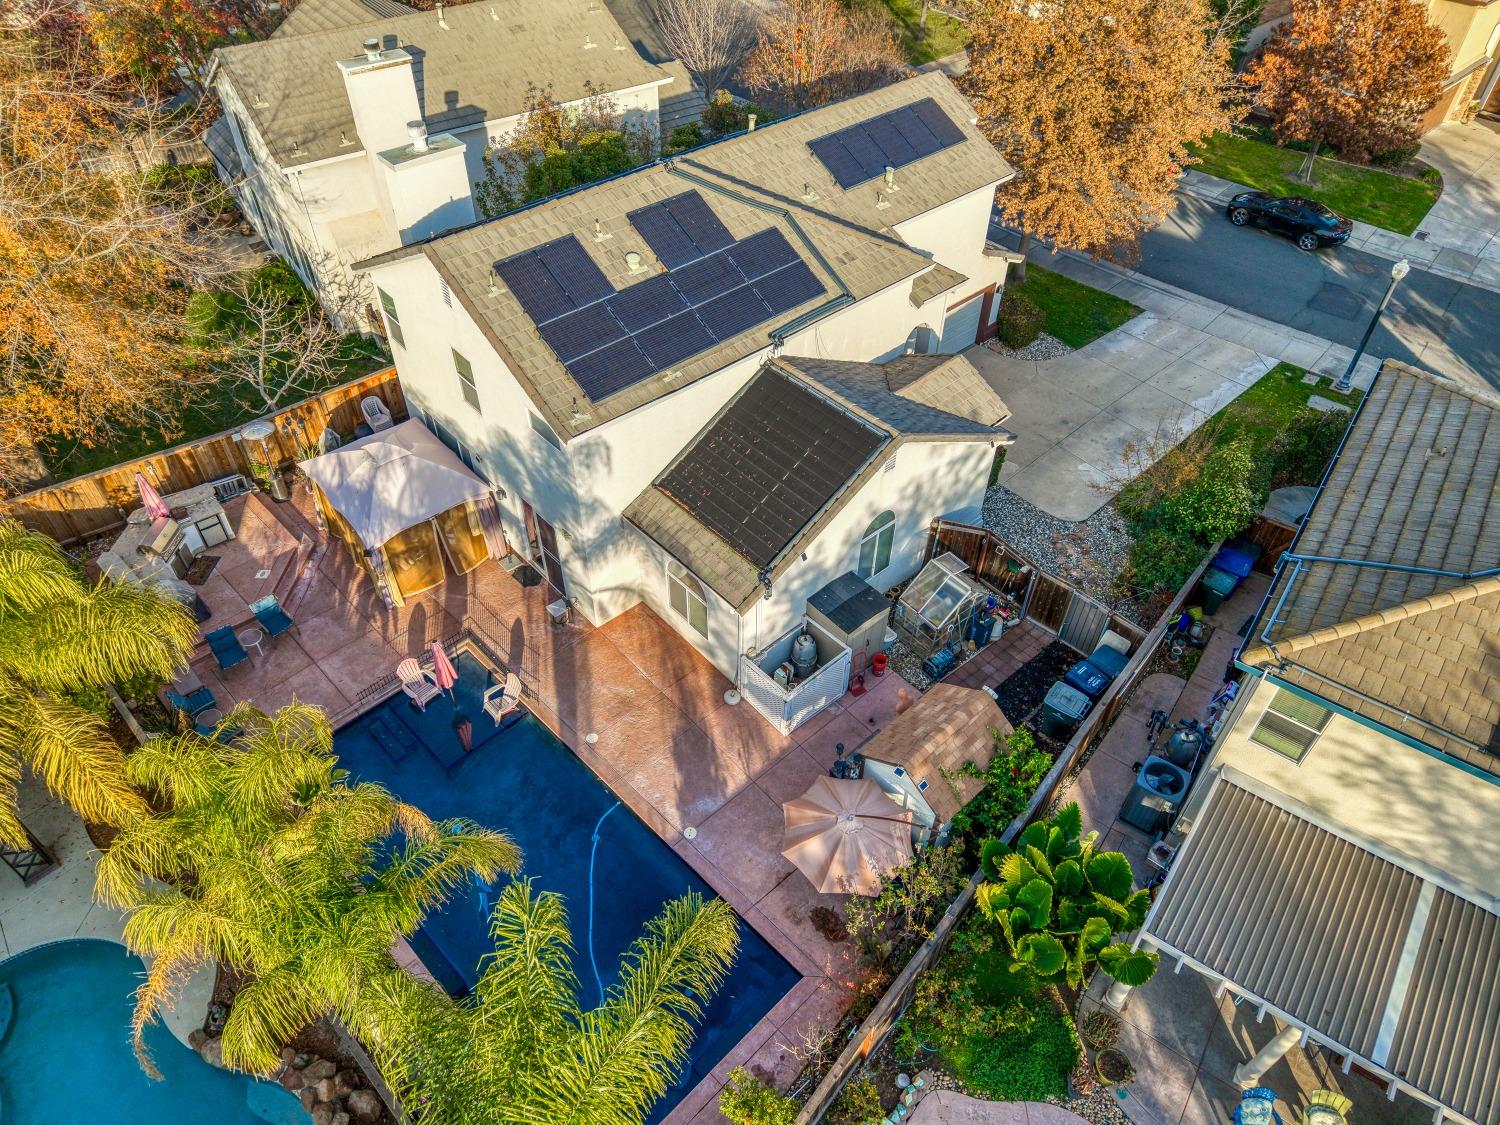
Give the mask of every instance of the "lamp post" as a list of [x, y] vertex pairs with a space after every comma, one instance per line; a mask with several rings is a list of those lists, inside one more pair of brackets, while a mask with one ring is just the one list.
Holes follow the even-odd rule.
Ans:
[[1368, 325], [1358, 346], [1354, 353], [1346, 370], [1333, 386], [1333, 390], [1340, 393], [1347, 393], [1351, 390], [1354, 372], [1390, 300], [1397, 285], [1411, 270], [1408, 260], [1402, 259], [1393, 264], [1390, 273], [1390, 280], [1383, 296]]

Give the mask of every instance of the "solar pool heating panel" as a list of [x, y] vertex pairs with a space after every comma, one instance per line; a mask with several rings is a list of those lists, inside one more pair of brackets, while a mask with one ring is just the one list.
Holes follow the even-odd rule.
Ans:
[[627, 333], [603, 302], [596, 303], [556, 318], [538, 327], [540, 335], [564, 364], [598, 348], [625, 337]]
[[668, 275], [659, 275], [631, 285], [617, 293], [606, 302], [610, 310], [628, 332], [635, 332], [682, 312], [688, 306]]
[[665, 370], [696, 354], [713, 346], [716, 341], [694, 312], [685, 312], [637, 333], [633, 338], [638, 346], [652, 362], [657, 370]]
[[566, 365], [569, 372], [590, 400], [597, 402], [646, 378], [657, 370], [650, 360], [637, 348], [633, 338], [625, 338], [593, 352]]

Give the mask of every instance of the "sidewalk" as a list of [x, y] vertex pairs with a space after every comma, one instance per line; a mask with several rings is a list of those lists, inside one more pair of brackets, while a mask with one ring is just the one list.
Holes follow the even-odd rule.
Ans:
[[[1447, 189], [1414, 236], [1406, 236], [1358, 221], [1346, 246], [1393, 261], [1404, 259], [1416, 267], [1470, 285], [1500, 293], [1500, 211], [1492, 217], [1496, 230], [1480, 229], [1457, 222], [1454, 217], [1465, 205], [1457, 199], [1450, 201]], [[1189, 168], [1178, 183], [1180, 193], [1220, 206], [1224, 205], [1232, 196], [1250, 189], [1243, 185]]]

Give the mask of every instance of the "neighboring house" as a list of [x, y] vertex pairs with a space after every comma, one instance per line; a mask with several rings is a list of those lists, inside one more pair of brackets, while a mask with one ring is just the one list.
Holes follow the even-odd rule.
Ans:
[[974, 127], [972, 109], [943, 76], [929, 74], [717, 142], [685, 155], [363, 263], [378, 291], [404, 392], [413, 410], [497, 488], [510, 540], [597, 624], [646, 600], [734, 680], [740, 654], [766, 646], [797, 619], [818, 587], [854, 568], [882, 590], [915, 572], [934, 516], [978, 511], [1008, 411], [966, 360], [948, 354], [994, 334], [998, 290], [1012, 255], [985, 245], [994, 189], [1013, 172]]
[[1142, 931], [1143, 943], [1210, 977], [1278, 1020], [1283, 1030], [1235, 1075], [1247, 1086], [1303, 1037], [1432, 1109], [1432, 1119], [1492, 1125], [1500, 1116], [1500, 397], [1388, 361], [1353, 419], [1347, 440], [1250, 628], [1237, 664], [1249, 676], [1178, 821], [1186, 835]]
[[563, 104], [576, 104], [594, 93], [607, 95], [631, 122], [656, 133], [663, 99], [675, 90], [702, 104], [680, 65], [658, 66], [641, 59], [603, 3], [580, 0], [497, 0], [428, 12], [416, 12], [393, 0], [304, 0], [269, 39], [216, 51], [211, 79], [225, 113], [204, 136], [218, 168], [250, 221], [270, 247], [287, 259], [345, 325], [378, 325], [367, 285], [355, 278], [349, 263], [475, 220], [474, 184], [485, 176], [481, 157], [487, 145], [503, 142], [520, 120], [532, 90], [547, 90]]

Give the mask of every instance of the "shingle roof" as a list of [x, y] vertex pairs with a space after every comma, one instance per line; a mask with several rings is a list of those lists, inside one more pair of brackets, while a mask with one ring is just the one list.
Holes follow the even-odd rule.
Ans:
[[605, 5], [581, 0], [487, 0], [483, 3], [445, 8], [441, 20], [437, 12], [418, 12], [222, 48], [217, 53], [222, 74], [232, 83], [275, 160], [287, 167], [362, 151], [337, 61], [359, 57], [361, 40], [372, 37], [409, 50], [424, 116], [432, 133], [521, 113], [531, 88], [548, 88], [560, 102], [587, 97], [590, 88], [608, 92], [665, 79], [670, 76], [638, 55]]
[[[1500, 771], [1500, 650], [1500, 577], [1484, 574], [1500, 568], [1500, 398], [1388, 360], [1351, 426], [1346, 442], [1293, 547], [1293, 564], [1283, 568], [1268, 597], [1270, 628], [1257, 621], [1242, 660], [1269, 669], [1356, 713], [1409, 734], [1486, 770]], [[1422, 567], [1451, 572], [1446, 576], [1400, 570], [1391, 567]], [[1294, 562], [1297, 556], [1329, 557], [1343, 562]]]
[[359, 25], [373, 20], [409, 14], [417, 10], [397, 0], [300, 0], [296, 7], [272, 32], [271, 38], [282, 38]]
[[[1494, 1122], [1500, 1108], [1500, 916], [1221, 776], [1187, 837], [1143, 930], [1146, 940], [1188, 957], [1476, 1122]], [[1403, 957], [1413, 938], [1419, 943], [1409, 967]]]
[[804, 357], [780, 357], [774, 363], [815, 384], [851, 408], [864, 413], [908, 437], [978, 435], [995, 439], [998, 425], [1010, 416], [1010, 410], [969, 361], [961, 355], [927, 355], [903, 357], [883, 364]]
[[930, 299], [959, 285], [968, 279], [966, 275], [941, 263], [935, 263], [932, 269], [917, 277], [913, 282], [910, 297], [912, 305], [919, 308]]

